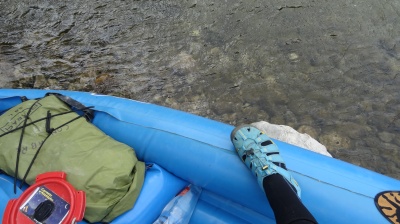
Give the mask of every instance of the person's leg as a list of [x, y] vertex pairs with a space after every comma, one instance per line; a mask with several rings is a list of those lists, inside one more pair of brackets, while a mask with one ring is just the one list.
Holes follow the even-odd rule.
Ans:
[[279, 174], [272, 174], [272, 175], [265, 177], [263, 181], [263, 189], [274, 212], [277, 223], [286, 223], [284, 224], [293, 223], [299, 224], [302, 223], [317, 223], [315, 219], [305, 206], [303, 204], [293, 190], [286, 180]]
[[234, 129], [231, 134], [231, 139], [236, 149], [239, 156], [246, 165], [257, 178], [259, 185], [263, 189], [274, 212], [277, 223], [294, 223], [298, 224], [305, 223], [317, 223], [315, 219], [300, 200], [301, 190], [299, 186], [287, 169], [277, 147], [269, 137], [253, 126], [249, 125], [244, 125]]

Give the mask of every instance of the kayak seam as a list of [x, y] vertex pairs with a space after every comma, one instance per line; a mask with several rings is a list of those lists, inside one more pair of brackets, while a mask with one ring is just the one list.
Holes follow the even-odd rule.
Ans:
[[330, 183], [326, 181], [324, 181], [314, 177], [301, 173], [294, 170], [288, 169], [288, 170], [292, 172], [300, 175], [314, 180], [322, 183], [325, 184], [341, 189], [349, 192], [352, 193], [369, 198], [373, 199], [374, 197], [369, 196], [365, 194], [354, 191], [347, 188]]

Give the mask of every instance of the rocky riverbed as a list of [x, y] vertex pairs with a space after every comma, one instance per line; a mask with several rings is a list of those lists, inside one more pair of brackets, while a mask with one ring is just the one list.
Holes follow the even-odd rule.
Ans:
[[141, 1], [81, 0], [64, 2], [44, 1], [12, 1], [0, 0], [0, 88], [39, 88], [79, 90], [120, 96], [167, 106], [235, 125], [263, 120], [271, 123], [289, 125], [301, 132], [309, 134], [325, 145], [334, 157], [400, 179], [400, 2], [395, 0], [377, 1], [373, 0], [297, 1], [274, 0], [270, 1], [207, 1]]

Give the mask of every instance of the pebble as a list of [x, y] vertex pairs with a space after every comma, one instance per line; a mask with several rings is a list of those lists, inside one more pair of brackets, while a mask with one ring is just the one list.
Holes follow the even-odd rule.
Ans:
[[350, 149], [350, 142], [351, 142], [349, 138], [341, 135], [333, 131], [329, 133], [321, 135], [318, 140], [330, 150], [341, 149]]
[[388, 143], [390, 142], [396, 137], [395, 134], [394, 134], [387, 132], [382, 132], [378, 133], [378, 135], [379, 139], [383, 141], [384, 142]]
[[307, 134], [311, 136], [312, 138], [317, 139], [318, 139], [318, 131], [314, 128], [310, 126], [306, 125], [304, 125], [300, 126], [297, 130], [298, 132]]
[[289, 55], [289, 59], [292, 60], [296, 60], [300, 57], [295, 53], [290, 53]]

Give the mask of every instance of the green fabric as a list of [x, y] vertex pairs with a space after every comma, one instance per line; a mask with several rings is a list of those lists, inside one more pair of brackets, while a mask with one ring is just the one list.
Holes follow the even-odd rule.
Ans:
[[[86, 204], [85, 219], [91, 222], [104, 221], [108, 222], [124, 212], [132, 208], [140, 192], [144, 179], [145, 166], [143, 162], [138, 161], [132, 148], [122, 143], [115, 141], [85, 119], [82, 117], [54, 131], [43, 145], [32, 167], [26, 180], [27, 184], [32, 184], [38, 174], [51, 171], [63, 171], [67, 173], [67, 179], [76, 189], [86, 191]], [[48, 134], [45, 127], [47, 121], [43, 120], [25, 128], [20, 157], [18, 175], [19, 180], [23, 177], [35, 153]], [[14, 177], [16, 164], [17, 150], [21, 133], [21, 129], [0, 137], [0, 168], [8, 174]], [[28, 123], [47, 116], [48, 110], [53, 115], [70, 111], [70, 108], [56, 97], [51, 95], [41, 99], [35, 104], [29, 116]], [[28, 110], [37, 100], [29, 100], [16, 106], [0, 116], [0, 135], [23, 124], [24, 118]], [[79, 116], [76, 112], [72, 112], [61, 116], [52, 117], [50, 123], [51, 128], [56, 128], [70, 121]]]

